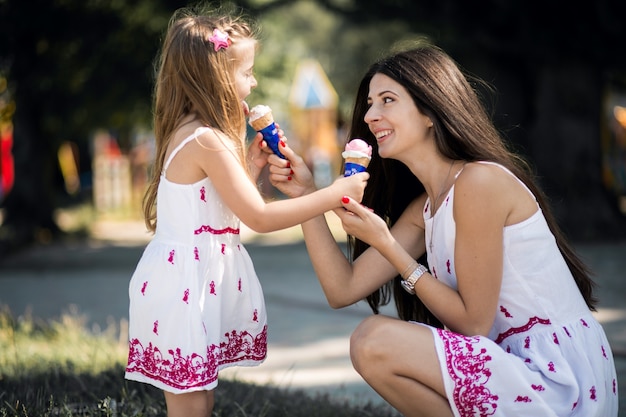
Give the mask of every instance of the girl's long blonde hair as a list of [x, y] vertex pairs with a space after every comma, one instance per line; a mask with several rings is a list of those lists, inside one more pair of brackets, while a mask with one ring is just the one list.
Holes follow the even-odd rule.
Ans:
[[[168, 146], [183, 118], [194, 112], [201, 123], [219, 130], [232, 141], [242, 164], [246, 169], [245, 159], [246, 145], [245, 137], [246, 127], [242, 105], [237, 93], [234, 80], [234, 71], [237, 59], [236, 53], [237, 43], [247, 39], [256, 41], [256, 27], [242, 15], [232, 10], [208, 11], [201, 6], [178, 9], [170, 20], [164, 40], [156, 64], [156, 78], [153, 100], [154, 131], [156, 143], [156, 155], [150, 181], [143, 202], [144, 217], [147, 228], [153, 232], [156, 230], [156, 210], [157, 192]], [[215, 51], [214, 44], [209, 40], [216, 28], [228, 34], [231, 43], [229, 47]]]

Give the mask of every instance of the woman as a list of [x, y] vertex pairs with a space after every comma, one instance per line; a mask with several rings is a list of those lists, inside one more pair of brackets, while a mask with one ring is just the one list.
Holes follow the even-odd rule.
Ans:
[[[375, 315], [363, 321], [351, 337], [351, 357], [356, 370], [383, 397], [405, 416], [616, 416], [618, 406], [615, 365], [604, 331], [592, 315], [595, 305], [589, 273], [562, 236], [526, 163], [505, 145], [468, 80], [449, 56], [437, 47], [427, 45], [397, 53], [374, 64], [366, 74], [357, 93], [350, 138], [362, 138], [374, 148], [363, 206], [351, 199], [344, 199], [344, 210], [335, 210], [352, 241], [350, 263], [334, 240], [321, 216], [302, 225], [309, 254], [330, 306], [340, 309], [366, 297], [376, 314], [393, 291], [400, 319]], [[315, 190], [301, 159], [288, 148], [283, 152], [292, 164], [270, 157], [273, 183], [292, 198]], [[425, 255], [429, 268], [417, 262]]]

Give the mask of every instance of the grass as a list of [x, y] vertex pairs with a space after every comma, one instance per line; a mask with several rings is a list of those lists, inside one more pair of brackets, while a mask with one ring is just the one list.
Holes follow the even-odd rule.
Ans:
[[[124, 380], [123, 376], [127, 350], [126, 344], [120, 340], [120, 330], [112, 325], [103, 331], [86, 329], [84, 319], [76, 313], [65, 315], [58, 321], [42, 321], [26, 316], [15, 317], [6, 309], [0, 312], [0, 417], [105, 416], [117, 417], [134, 416], [166, 416], [166, 411], [162, 391], [148, 385]], [[220, 379], [213, 417], [369, 417], [393, 417], [386, 407], [369, 404], [359, 406], [338, 402], [325, 395], [312, 397], [304, 392], [256, 385], [234, 380]]]

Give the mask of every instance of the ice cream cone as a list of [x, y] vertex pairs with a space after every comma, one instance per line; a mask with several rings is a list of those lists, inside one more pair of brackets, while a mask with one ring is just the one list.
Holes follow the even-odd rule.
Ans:
[[265, 141], [272, 151], [281, 158], [285, 159], [284, 155], [279, 150], [278, 146], [280, 139], [278, 135], [278, 130], [275, 125], [272, 112], [268, 106], [262, 105], [258, 105], [249, 110], [249, 125], [258, 132], [261, 132]]
[[342, 154], [345, 162], [344, 175], [345, 177], [353, 175], [360, 172], [364, 172], [367, 168], [371, 160], [372, 147], [364, 141], [360, 139], [353, 139], [345, 145], [345, 150]]
[[255, 120], [250, 120], [250, 124], [256, 131], [260, 131], [274, 123], [274, 121], [272, 111], [261, 116]]

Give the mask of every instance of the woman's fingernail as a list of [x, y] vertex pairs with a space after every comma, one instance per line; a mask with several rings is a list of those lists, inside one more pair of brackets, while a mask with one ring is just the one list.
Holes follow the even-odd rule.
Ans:
[[287, 181], [289, 181], [293, 180], [292, 179], [291, 175], [290, 177], [289, 175], [287, 179], [289, 180]]
[[290, 170], [290, 175], [293, 175], [294, 173], [294, 171], [292, 170]]
[[291, 167], [290, 163], [291, 162], [287, 161], [286, 167], [289, 168]]
[[259, 147], [262, 148], [263, 146], [263, 141], [259, 141]]
[[286, 145], [284, 141], [283, 140], [279, 140], [281, 141], [279, 142], [282, 147], [285, 147]]
[[343, 196], [341, 201], [343, 202], [341, 203], [348, 204], [350, 200], [349, 197], [345, 196]]

